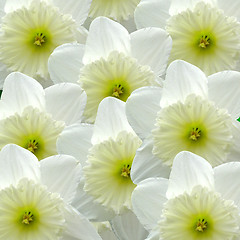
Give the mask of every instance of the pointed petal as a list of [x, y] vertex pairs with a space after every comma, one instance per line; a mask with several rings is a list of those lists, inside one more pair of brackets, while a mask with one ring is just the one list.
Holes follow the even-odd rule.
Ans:
[[147, 235], [148, 237], [148, 232], [145, 230], [143, 226], [139, 221], [136, 216], [133, 212], [129, 210], [122, 214], [117, 216], [111, 220], [111, 225], [113, 229], [113, 230], [118, 237], [118, 239], [125, 240], [133, 239], [142, 240], [146, 239]]
[[164, 74], [167, 66], [168, 60], [171, 50], [172, 46], [172, 42], [171, 38], [168, 33], [164, 30], [159, 28], [155, 28], [147, 28], [136, 31], [131, 34], [131, 39], [132, 55], [137, 58], [140, 64], [145, 65], [149, 65], [156, 75], [156, 76], [160, 76]]
[[86, 49], [85, 54], [83, 60], [84, 64], [87, 64], [98, 59], [102, 57], [106, 59], [110, 52], [115, 51], [126, 53], [128, 56], [130, 52], [130, 37], [127, 30], [120, 24], [109, 19], [105, 17], [99, 17], [94, 19], [90, 26], [89, 33], [86, 44]]
[[141, 223], [144, 225], [147, 230], [150, 230], [156, 226], [158, 221], [159, 221], [161, 216], [164, 203], [167, 201], [166, 197], [166, 193], [168, 185], [168, 179], [160, 178], [150, 178], [143, 181], [135, 188], [133, 192], [132, 197], [133, 210], [136, 215]]
[[51, 79], [55, 83], [67, 82], [76, 83], [79, 79], [80, 71], [81, 67], [83, 67], [82, 59], [84, 52], [84, 45], [71, 43], [67, 44], [64, 44], [56, 48], [50, 56], [49, 59], [48, 63], [48, 67]]
[[65, 202], [70, 204], [74, 197], [75, 196], [77, 187], [80, 181], [81, 175], [81, 164], [74, 158], [70, 156], [66, 155], [55, 155], [57, 156], [52, 156], [44, 159], [40, 161], [40, 166], [42, 179], [42, 183], [48, 186], [48, 190], [51, 192], [55, 192], [59, 193], [62, 198], [63, 198]]
[[240, 72], [232, 71], [222, 71], [224, 72], [219, 72], [208, 77], [208, 83], [209, 89], [208, 91], [209, 95], [209, 99], [215, 102], [216, 105], [220, 108], [224, 108], [228, 110], [229, 114], [231, 114], [233, 118], [233, 119], [237, 119], [240, 115], [240, 87], [239, 89], [240, 83]]
[[59, 7], [60, 11], [65, 14], [71, 14], [73, 19], [77, 21], [78, 24], [82, 25], [86, 19], [88, 15], [89, 9], [90, 11], [91, 0], [77, 0], [79, 1], [73, 0], [67, 0], [69, 1], [63, 0], [53, 0], [53, 4], [58, 7]]
[[71, 206], [67, 206], [65, 209], [65, 217], [64, 215], [66, 222], [66, 228], [62, 235], [62, 239], [65, 240], [101, 240], [101, 238], [92, 224], [81, 214], [75, 209]]
[[207, 79], [204, 73], [200, 69], [193, 65], [182, 60], [177, 60], [172, 62], [169, 66], [167, 70], [165, 82], [163, 89], [162, 98], [160, 103], [161, 107], [165, 107], [178, 101], [184, 101], [186, 97], [191, 94], [195, 94], [201, 96], [205, 98], [207, 97], [207, 92], [208, 88], [207, 83]]
[[154, 127], [155, 121], [157, 116], [157, 112], [160, 111], [160, 101], [162, 93], [162, 88], [158, 87], [142, 87], [132, 92], [132, 93], [127, 100], [126, 105], [126, 114], [129, 122], [132, 127], [137, 134], [142, 138], [144, 138], [150, 135], [151, 131]]
[[169, 183], [169, 187], [167, 193], [167, 198], [172, 198], [184, 193], [184, 192], [191, 193], [193, 187], [197, 185], [202, 185], [200, 186], [206, 187], [211, 190], [214, 188], [214, 182], [213, 171], [211, 166], [206, 160], [199, 156], [190, 152], [184, 151], [177, 154], [174, 160], [171, 173], [170, 174]]
[[70, 155], [74, 157], [79, 161], [80, 161], [81, 165], [84, 166], [87, 159], [88, 151], [89, 149], [92, 145], [91, 141], [93, 130], [93, 125], [87, 124], [74, 124], [65, 128], [58, 138], [57, 143], [57, 150], [59, 154], [66, 154]]
[[109, 220], [113, 218], [115, 214], [114, 213], [110, 211], [105, 209], [101, 204], [94, 200], [94, 198], [85, 191], [83, 190], [84, 186], [84, 179], [82, 179], [77, 189], [77, 192], [73, 201], [71, 205], [73, 206], [80, 212], [88, 219], [91, 221], [105, 221]]
[[12, 114], [16, 112], [21, 113], [24, 109], [26, 107], [30, 105], [41, 110], [45, 110], [45, 102], [44, 91], [42, 87], [37, 81], [32, 78], [27, 76], [27, 75], [17, 72], [12, 72], [6, 79], [3, 88], [3, 92], [1, 97], [2, 101], [7, 107], [9, 111], [9, 114]]
[[1, 189], [10, 185], [10, 184], [17, 185], [19, 180], [23, 178], [26, 178], [34, 180], [35, 182], [39, 182], [41, 177], [40, 176], [40, 171], [38, 159], [29, 151], [16, 145], [12, 144], [9, 144], [2, 148], [2, 149], [0, 153], [0, 187]]
[[142, 0], [138, 5], [135, 10], [135, 21], [138, 29], [146, 27], [156, 27], [165, 28], [167, 19], [170, 17], [169, 12], [170, 5], [170, 1], [168, 0]]
[[167, 166], [163, 165], [160, 159], [154, 155], [152, 153], [153, 144], [151, 140], [146, 139], [143, 143], [141, 147], [137, 150], [135, 157], [132, 164], [131, 171], [131, 177], [134, 183], [137, 184], [143, 180], [148, 178], [151, 177], [161, 177], [168, 178], [170, 173], [170, 168]]
[[80, 86], [76, 84], [68, 83], [60, 83], [62, 84], [57, 84], [52, 86], [45, 89], [46, 105], [46, 111], [52, 114], [54, 119], [63, 121], [68, 125], [72, 124], [76, 122], [81, 121], [83, 112], [86, 105], [87, 98], [86, 94]]
[[240, 183], [240, 177], [239, 179], [240, 173], [240, 163], [238, 162], [233, 162], [229, 163], [226, 163], [221, 165], [214, 168], [215, 186], [216, 191], [220, 192], [223, 198], [225, 199], [229, 199], [233, 200], [235, 204], [239, 207], [240, 207], [240, 187], [239, 189]]
[[110, 97], [106, 97], [108, 98], [103, 99], [99, 105], [97, 115], [95, 122], [93, 135], [92, 138], [92, 142], [93, 144], [97, 144], [108, 139], [110, 137], [114, 139], [118, 136], [118, 134], [122, 131], [133, 132], [131, 133], [135, 134], [128, 122], [125, 112], [125, 102], [122, 101], [116, 98]]

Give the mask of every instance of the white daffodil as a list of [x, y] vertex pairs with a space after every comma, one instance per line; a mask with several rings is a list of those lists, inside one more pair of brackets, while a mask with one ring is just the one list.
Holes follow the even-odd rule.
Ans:
[[135, 20], [138, 28], [147, 27], [160, 27], [165, 28], [172, 38], [173, 45], [170, 57], [170, 62], [176, 59], [181, 59], [189, 62], [199, 67], [208, 75], [225, 70], [233, 70], [238, 68], [238, 64], [240, 51], [240, 15], [239, 11], [240, 3], [236, 1], [215, 0], [217, 1], [207, 0], [181, 1], [175, 0], [170, 3], [170, 1], [156, 0], [142, 0], [136, 9], [135, 14]]
[[133, 90], [143, 86], [154, 85], [158, 84], [156, 80], [158, 76], [164, 75], [171, 48], [171, 39], [165, 31], [157, 28], [147, 28], [129, 34], [125, 28], [118, 23], [104, 17], [99, 17], [94, 20], [91, 25], [89, 30], [89, 34], [86, 42], [86, 46], [73, 44], [65, 44], [57, 48], [49, 58], [49, 70], [51, 78], [55, 83], [64, 82], [78, 82], [87, 93], [87, 103], [84, 115], [87, 120], [92, 122], [95, 119], [98, 105], [102, 99], [108, 96], [112, 96], [125, 101]]
[[[131, 239], [137, 239], [142, 240], [146, 238], [146, 233], [141, 225], [130, 211], [132, 207], [131, 204], [131, 196], [132, 192], [135, 187], [134, 179], [131, 174], [131, 167], [137, 150], [141, 144], [141, 140], [136, 135], [128, 123], [125, 113], [125, 103], [113, 97], [107, 97], [100, 103], [96, 119], [94, 126], [87, 124], [76, 124], [65, 128], [58, 138], [57, 145], [58, 152], [71, 155], [80, 161], [83, 166], [83, 178], [80, 184], [75, 198], [72, 204], [83, 214], [92, 221], [102, 221], [111, 220], [111, 226], [113, 226], [114, 232], [122, 239], [128, 239], [127, 236]], [[134, 227], [136, 230], [134, 233], [131, 231]], [[129, 226], [124, 228], [125, 224]], [[117, 215], [119, 217], [113, 218]]]
[[[47, 65], [48, 59], [53, 50], [58, 46], [65, 43], [81, 41], [81, 26], [87, 17], [89, 10], [91, 1], [89, 0], [74, 1], [46, 0], [29, 0], [17, 1], [7, 0], [5, 5], [2, 6], [6, 13], [2, 18], [1, 26], [0, 47], [0, 53], [1, 71], [3, 75], [4, 65], [7, 72], [18, 71], [33, 77], [38, 78], [43, 81], [44, 84], [50, 84], [49, 81], [45, 82], [43, 80], [49, 79], [48, 69]], [[4, 79], [1, 79], [1, 86], [3, 83]]]
[[86, 103], [86, 95], [80, 87], [79, 85], [67, 83], [63, 84], [58, 84], [50, 87], [43, 90], [42, 86], [35, 80], [21, 73], [11, 73], [6, 79], [4, 84], [3, 91], [0, 103], [1, 116], [0, 117], [0, 148], [10, 143], [13, 143], [27, 149], [36, 155], [40, 159], [56, 154], [56, 142], [57, 138], [66, 125], [70, 125], [80, 120]]
[[[113, 97], [108, 97], [101, 102], [99, 106], [94, 128], [88, 125], [74, 125], [66, 128], [59, 137], [57, 144], [58, 152], [73, 155], [83, 164], [84, 186], [84, 190], [98, 203], [110, 213], [119, 214], [127, 209], [131, 209], [131, 194], [135, 186], [131, 178], [131, 167], [136, 151], [141, 144], [141, 140], [136, 135], [128, 123], [125, 113], [125, 103]], [[88, 206], [88, 212], [95, 209]], [[81, 195], [78, 201], [81, 202]], [[76, 206], [78, 204], [75, 200]]]
[[[240, 79], [240, 73], [233, 71], [220, 72], [212, 75], [207, 78], [201, 70], [194, 66], [181, 60], [178, 60], [171, 63], [167, 71], [165, 83], [163, 89], [156, 87], [147, 87], [139, 89], [133, 92], [126, 102], [126, 111], [128, 119], [135, 132], [139, 134], [141, 138], [145, 139], [142, 150], [145, 154], [145, 158], [149, 159], [148, 166], [154, 165], [149, 170], [141, 154], [138, 159], [135, 159], [132, 171], [133, 177], [135, 169], [142, 169], [145, 173], [145, 177], [139, 178], [140, 180], [150, 176], [158, 176], [158, 169], [162, 169], [162, 163], [168, 166], [172, 165], [173, 160], [177, 153], [186, 150], [204, 157], [213, 167], [230, 160], [235, 161], [239, 161], [240, 141], [239, 137], [240, 125], [236, 120], [240, 115], [239, 85]], [[151, 171], [154, 166], [155, 171]]]
[[147, 240], [168, 240], [183, 239], [196, 240], [200, 239], [209, 240], [230, 240], [239, 239], [240, 229], [240, 217], [239, 213], [240, 201], [239, 182], [238, 177], [240, 173], [240, 162], [227, 163], [219, 166], [213, 169], [209, 163], [199, 156], [186, 151], [178, 154], [175, 158], [169, 180], [162, 178], [150, 178], [143, 181], [134, 189], [132, 196], [133, 209], [140, 221], [150, 233]]
[[50, 157], [39, 162], [37, 158], [28, 151], [14, 144], [9, 144], [2, 149], [0, 153], [0, 183], [0, 222], [1, 226], [0, 231], [0, 239], [16, 240], [14, 239], [24, 240], [37, 239], [35, 240], [52, 239], [59, 239], [99, 240], [101, 239], [89, 221], [70, 205], [81, 177], [81, 165], [73, 157], [65, 155], [58, 155]]

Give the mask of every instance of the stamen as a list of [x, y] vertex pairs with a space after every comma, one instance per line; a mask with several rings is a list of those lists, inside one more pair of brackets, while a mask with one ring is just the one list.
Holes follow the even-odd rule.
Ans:
[[29, 212], [25, 212], [22, 219], [23, 219], [22, 222], [23, 224], [28, 225], [32, 222], [33, 222], [34, 218], [34, 216], [30, 210]]
[[131, 167], [128, 163], [127, 167], [125, 164], [123, 167], [121, 171], [121, 176], [125, 178], [131, 177], [130, 176]]
[[27, 149], [33, 153], [38, 149], [38, 142], [35, 141], [37, 140], [30, 140], [27, 146]]
[[199, 45], [198, 46], [202, 48], [206, 49], [207, 47], [210, 43], [210, 37], [206, 36], [208, 35], [203, 35], [200, 40], [199, 43]]
[[35, 39], [34, 44], [41, 47], [46, 41], [46, 39], [45, 35], [42, 34], [44, 33], [37, 33], [35, 37]]
[[201, 130], [200, 130], [197, 128], [192, 128], [192, 131], [190, 133], [189, 139], [193, 141], [196, 141], [200, 138], [201, 134]]
[[199, 232], [204, 232], [207, 228], [208, 223], [207, 222], [205, 219], [199, 219], [196, 225], [196, 226], [195, 230]]
[[120, 97], [123, 93], [123, 91], [124, 87], [120, 84], [116, 84], [113, 89], [113, 91], [112, 96], [117, 98], [121, 98]]

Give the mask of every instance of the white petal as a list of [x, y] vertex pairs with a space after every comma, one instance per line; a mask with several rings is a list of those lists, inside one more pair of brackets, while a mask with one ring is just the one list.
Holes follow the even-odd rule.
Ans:
[[[180, 13], [182, 11], [186, 10], [188, 8], [193, 9], [197, 2], [205, 2], [211, 4], [212, 4], [216, 1], [214, 0], [180, 0], [182, 1], [176, 0], [171, 0], [171, 6], [169, 11], [171, 15], [174, 15]], [[218, 1], [220, 0], [216, 0]]]
[[86, 64], [96, 60], [102, 57], [106, 59], [111, 51], [117, 51], [125, 53], [129, 56], [130, 50], [130, 37], [126, 29], [118, 23], [105, 17], [99, 17], [94, 19], [90, 26], [89, 33], [86, 44], [86, 49], [85, 54], [83, 60], [84, 64]]
[[118, 236], [118, 239], [125, 240], [135, 239], [138, 240], [144, 240], [148, 236], [148, 232], [147, 232], [139, 221], [136, 216], [133, 212], [129, 210], [122, 214], [117, 216], [111, 220], [111, 225], [115, 234]]
[[164, 203], [167, 201], [166, 197], [166, 193], [168, 185], [168, 179], [160, 178], [150, 178], [143, 181], [135, 188], [133, 192], [132, 197], [133, 210], [136, 215], [141, 223], [144, 225], [147, 230], [150, 230], [156, 226], [158, 221], [160, 220]]
[[49, 58], [48, 65], [50, 76], [53, 82], [55, 83], [68, 82], [75, 83], [79, 80], [80, 70], [83, 66], [82, 62], [82, 58], [84, 53], [84, 45], [78, 44], [72, 44], [68, 43], [70, 44], [64, 44], [56, 48], [50, 56]]
[[91, 141], [93, 130], [93, 125], [85, 124], [75, 124], [67, 127], [66, 127], [60, 135], [57, 141], [57, 150], [59, 154], [67, 154], [73, 156], [78, 160], [79, 160], [82, 166], [84, 166], [87, 159], [88, 150], [92, 145]]
[[162, 107], [164, 107], [174, 103], [178, 101], [184, 101], [186, 97], [190, 94], [195, 94], [201, 96], [205, 98], [207, 97], [207, 79], [204, 73], [200, 69], [193, 65], [181, 60], [177, 60], [172, 62], [169, 66], [167, 70], [166, 77], [164, 84], [161, 103], [160, 103]]
[[40, 161], [40, 166], [42, 179], [42, 183], [48, 186], [48, 190], [51, 192], [55, 192], [59, 193], [62, 198], [63, 198], [65, 202], [70, 204], [74, 197], [75, 196], [77, 187], [80, 181], [81, 175], [81, 167], [80, 163], [76, 161], [76, 159], [70, 156], [66, 155], [55, 155], [57, 156], [52, 156], [44, 159]]
[[132, 92], [132, 93], [127, 100], [126, 105], [126, 114], [129, 122], [132, 127], [137, 134], [142, 138], [144, 138], [150, 135], [151, 131], [154, 127], [155, 121], [156, 121], [157, 113], [161, 108], [160, 107], [160, 101], [162, 93], [162, 89], [159, 87], [142, 87]]
[[78, 121], [81, 121], [83, 112], [86, 104], [87, 98], [86, 94], [80, 86], [76, 84], [70, 83], [60, 83], [62, 84], [57, 84], [52, 86], [45, 89], [46, 103], [46, 111], [52, 114], [54, 119], [59, 120], [65, 121], [66, 125], [69, 125], [74, 123]]
[[171, 38], [168, 33], [164, 30], [159, 28], [146, 28], [134, 32], [130, 35], [131, 39], [132, 55], [133, 56], [138, 59], [139, 63], [143, 65], [149, 65], [156, 75], [160, 76], [164, 74], [167, 66], [168, 59], [172, 46], [172, 42]]
[[114, 213], [106, 210], [100, 203], [96, 202], [94, 198], [83, 190], [84, 184], [84, 180], [82, 179], [77, 189], [77, 192], [75, 197], [71, 205], [73, 206], [80, 212], [88, 219], [91, 221], [104, 221], [112, 219], [114, 217]]
[[40, 171], [38, 159], [29, 151], [25, 149], [13, 144], [9, 144], [2, 148], [1, 152], [0, 153], [0, 188], [3, 188], [9, 186], [10, 184], [17, 185], [19, 180], [23, 178], [26, 178], [31, 179], [37, 182], [41, 181], [40, 180]]
[[53, 0], [53, 4], [59, 7], [60, 11], [65, 14], [71, 14], [74, 20], [76, 20], [78, 24], [82, 25], [86, 19], [88, 15], [89, 9], [90, 11], [91, 0], [67, 0], [69, 1], [63, 0]]
[[134, 183], [137, 184], [141, 181], [150, 177], [163, 177], [168, 178], [169, 176], [170, 171], [170, 167], [163, 165], [160, 159], [154, 155], [152, 153], [153, 144], [152, 140], [150, 140], [146, 139], [143, 143], [141, 147], [137, 150], [135, 157], [132, 164], [131, 171], [131, 177]]
[[16, 112], [21, 113], [24, 109], [26, 107], [31, 105], [32, 106], [41, 110], [45, 110], [45, 102], [44, 91], [42, 87], [37, 81], [32, 78], [28, 76], [18, 72], [14, 72], [9, 75], [8, 76], [5, 81], [3, 88], [3, 92], [1, 98], [4, 103], [7, 107], [9, 111], [9, 114], [12, 114]]
[[110, 137], [114, 139], [118, 136], [118, 134], [122, 131], [133, 132], [131, 133], [135, 134], [133, 130], [129, 124], [125, 113], [125, 102], [113, 97], [108, 97], [104, 99], [103, 99], [99, 105], [97, 115], [95, 122], [93, 135], [92, 138], [92, 142], [93, 144], [97, 144], [108, 139]]
[[217, 0], [217, 5], [218, 3], [219, 8], [223, 9], [226, 15], [229, 16], [233, 16], [238, 18], [238, 22], [240, 19], [240, 11], [239, 13], [240, 5], [240, 1], [232, 0], [227, 0], [229, 1], [223, 0]]
[[240, 173], [240, 163], [238, 162], [233, 162], [229, 163], [223, 164], [214, 168], [215, 186], [216, 191], [220, 192], [223, 198], [225, 199], [229, 199], [233, 200], [235, 204], [239, 207], [240, 207], [240, 187], [239, 189], [240, 183], [240, 177], [239, 179]]
[[[4, 82], [6, 78], [10, 73], [10, 71], [8, 70], [6, 65], [0, 62], [0, 89], [4, 88], [3, 87]], [[0, 18], [1, 16], [1, 9], [0, 11]]]
[[65, 240], [101, 240], [101, 238], [92, 224], [82, 215], [76, 210], [70, 206], [68, 206], [65, 211], [66, 228], [64, 234], [63, 232], [62, 239]]
[[166, 20], [170, 17], [169, 13], [170, 1], [168, 0], [142, 0], [138, 5], [135, 10], [135, 21], [138, 29], [146, 27], [156, 27], [165, 28], [166, 24]]
[[214, 188], [214, 183], [213, 170], [210, 164], [206, 160], [199, 156], [190, 152], [184, 151], [176, 155], [173, 163], [172, 170], [170, 174], [169, 183], [169, 187], [167, 193], [167, 198], [172, 198], [184, 193], [184, 192], [191, 193], [193, 187], [199, 185], [206, 187], [211, 190]]
[[4, 9], [6, 13], [14, 11], [17, 9], [21, 8], [22, 7], [28, 7], [30, 4], [32, 0], [5, 0], [6, 3]]
[[214, 101], [216, 105], [220, 108], [224, 108], [228, 110], [229, 114], [231, 114], [233, 118], [233, 119], [237, 119], [240, 115], [240, 87], [239, 89], [240, 83], [240, 72], [232, 71], [222, 71], [224, 72], [219, 72], [208, 77], [208, 84], [209, 88], [208, 92], [210, 100]]

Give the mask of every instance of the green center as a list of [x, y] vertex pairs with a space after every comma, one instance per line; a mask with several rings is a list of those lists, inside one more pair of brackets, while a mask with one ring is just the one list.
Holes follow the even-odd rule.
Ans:
[[210, 46], [211, 40], [209, 36], [207, 35], [202, 35], [199, 41], [199, 45], [197, 45], [201, 48], [205, 49]]
[[35, 36], [34, 43], [36, 46], [41, 47], [46, 43], [46, 36], [42, 33], [37, 33]]
[[121, 84], [117, 84], [113, 87], [113, 91], [112, 96], [117, 98], [121, 98], [120, 97], [124, 92], [124, 88]]
[[121, 170], [121, 177], [125, 178], [129, 178], [130, 176], [131, 169], [131, 165], [127, 164], [124, 164]]
[[26, 148], [33, 153], [35, 153], [35, 150], [36, 152], [39, 146], [39, 144], [35, 139], [33, 140], [29, 140], [28, 144], [27, 144]]
[[206, 220], [204, 219], [199, 219], [196, 224], [196, 228], [194, 229], [198, 232], [201, 232], [202, 233], [207, 230], [208, 224]]
[[31, 224], [34, 220], [34, 216], [32, 212], [30, 211], [26, 212], [25, 212], [22, 218], [22, 224], [27, 225]]
[[192, 128], [191, 132], [190, 130], [189, 139], [192, 141], [198, 141], [201, 136], [201, 131], [197, 126], [196, 128]]

